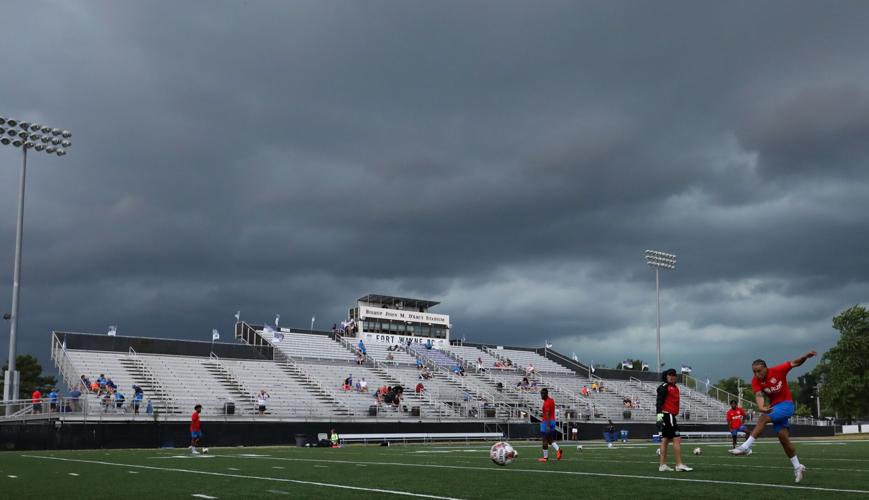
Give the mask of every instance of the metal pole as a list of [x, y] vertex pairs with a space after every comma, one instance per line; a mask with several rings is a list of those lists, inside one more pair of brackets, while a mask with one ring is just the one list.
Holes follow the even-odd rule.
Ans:
[[817, 395], [816, 401], [817, 405], [817, 418], [819, 419], [821, 418], [820, 405], [820, 384], [816, 385]]
[[656, 288], [657, 310], [657, 324], [656, 347], [656, 355], [657, 367], [656, 371], [659, 372], [661, 371], [661, 352], [660, 329], [660, 301], [659, 274], [659, 270], [656, 266], [655, 270], [656, 272]]
[[[16, 360], [17, 348], [16, 339], [19, 311], [19, 295], [21, 264], [21, 257], [23, 234], [23, 222], [25, 187], [27, 159], [27, 149], [22, 146], [23, 160], [19, 188], [19, 197], [17, 211], [17, 225], [13, 283], [13, 292], [10, 328], [9, 361], [8, 359], [9, 381], [4, 392], [4, 397], [7, 402], [17, 399], [18, 386], [15, 382]], [[6, 409], [12, 409], [8, 405]]]

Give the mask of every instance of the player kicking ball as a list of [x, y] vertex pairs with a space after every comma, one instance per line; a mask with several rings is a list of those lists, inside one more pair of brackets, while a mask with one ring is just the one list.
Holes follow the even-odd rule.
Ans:
[[694, 470], [682, 462], [681, 449], [681, 438], [676, 416], [679, 412], [680, 398], [679, 388], [676, 384], [677, 376], [675, 369], [670, 368], [662, 373], [663, 383], [657, 388], [656, 409], [657, 423], [662, 424], [661, 431], [661, 439], [659, 463], [659, 471], [663, 472], [675, 470], [666, 464], [666, 456], [669, 442], [672, 441], [676, 462], [675, 471], [681, 472]]
[[555, 401], [548, 396], [548, 389], [543, 388], [540, 393], [543, 401], [540, 426], [543, 453], [543, 457], [538, 459], [539, 462], [548, 462], [549, 449], [550, 444], [556, 452], [556, 459], [560, 461], [563, 455], [563, 451], [555, 441], [556, 426], [555, 409]]
[[[761, 434], [766, 424], [771, 422], [785, 453], [790, 460], [794, 468], [795, 482], [799, 483], [805, 475], [806, 467], [799, 462], [795, 449], [789, 438], [789, 419], [794, 413], [794, 403], [786, 378], [788, 373], [792, 368], [800, 366], [808, 359], [817, 355], [816, 351], [811, 351], [797, 359], [769, 368], [764, 360], [758, 359], [752, 363], [753, 374], [752, 387], [755, 393], [758, 409], [761, 413], [757, 423], [748, 439], [740, 446], [728, 451], [735, 455], [750, 455], [756, 438]], [[769, 406], [766, 405], [764, 396], [769, 399]]]

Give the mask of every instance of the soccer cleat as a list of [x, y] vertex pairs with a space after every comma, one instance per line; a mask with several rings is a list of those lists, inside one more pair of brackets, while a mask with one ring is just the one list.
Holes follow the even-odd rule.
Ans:
[[208, 454], [209, 451], [207, 447], [202, 449], [204, 450], [202, 451], [204, 454]]
[[693, 468], [691, 468], [684, 464], [679, 464], [675, 467], [675, 471], [685, 471], [685, 472], [689, 471], [693, 471]]
[[563, 455], [563, 451], [562, 449], [558, 449], [556, 453], [556, 458], [557, 460], [561, 460]]
[[728, 450], [729, 453], [733, 455], [744, 455], [746, 456], [751, 454], [752, 452], [751, 448], [744, 448], [739, 447], [732, 449]]
[[805, 466], [801, 464], [799, 467], [795, 468], [794, 472], [795, 474], [795, 482], [798, 483], [802, 480], [806, 471], [807, 470]]
[[192, 454], [196, 455], [200, 454], [194, 447], [192, 450]]
[[664, 472], [673, 471], [674, 469], [670, 467], [666, 464], [661, 464], [659, 467], [659, 471], [662, 472]]
[[537, 459], [538, 462], [544, 462], [544, 463], [548, 461], [548, 459], [546, 458], [542, 458], [542, 457]]

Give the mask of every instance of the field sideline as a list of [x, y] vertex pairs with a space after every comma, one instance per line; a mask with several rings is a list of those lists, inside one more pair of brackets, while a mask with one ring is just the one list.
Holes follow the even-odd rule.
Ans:
[[527, 441], [513, 442], [521, 456], [509, 467], [497, 467], [488, 459], [488, 445], [480, 443], [395, 446], [350, 446], [340, 449], [280, 447], [242, 448], [212, 448], [207, 456], [192, 456], [186, 449], [0, 452], [0, 491], [5, 499], [177, 498], [407, 498], [469, 499], [486, 498], [551, 498], [569, 496], [601, 498], [737, 498], [746, 494], [769, 498], [869, 498], [869, 438], [797, 440], [798, 455], [809, 471], [802, 483], [794, 484], [792, 469], [776, 440], [761, 440], [750, 457], [730, 457], [727, 442], [686, 443], [686, 452], [699, 445], [704, 451], [701, 456], [686, 455], [685, 462], [696, 469], [691, 473], [658, 472], [654, 444], [635, 442], [609, 449], [600, 442], [583, 442], [583, 451], [578, 451], [575, 444], [565, 444], [565, 459], [539, 464], [540, 444]]

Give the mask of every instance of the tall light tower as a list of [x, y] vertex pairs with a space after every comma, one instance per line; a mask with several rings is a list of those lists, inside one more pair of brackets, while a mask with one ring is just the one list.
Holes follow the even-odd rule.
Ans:
[[660, 319], [660, 283], [659, 274], [661, 269], [675, 270], [676, 262], [676, 255], [654, 250], [645, 250], [646, 263], [655, 269], [656, 283], [657, 313], [657, 327], [656, 346], [657, 372], [661, 372], [661, 352], [660, 329], [661, 320]]
[[[17, 331], [19, 311], [19, 290], [20, 282], [25, 184], [28, 151], [33, 150], [59, 156], [64, 156], [67, 148], [71, 147], [69, 131], [21, 121], [0, 116], [0, 144], [20, 148], [22, 155], [22, 161], [17, 212], [17, 228], [14, 266], [12, 308], [10, 318], [10, 339], [8, 368], [4, 375], [4, 401], [9, 402], [17, 399], [19, 381], [16, 372]], [[12, 410], [11, 405], [6, 405], [7, 413]]]

